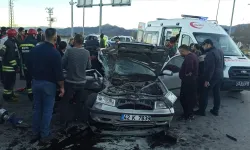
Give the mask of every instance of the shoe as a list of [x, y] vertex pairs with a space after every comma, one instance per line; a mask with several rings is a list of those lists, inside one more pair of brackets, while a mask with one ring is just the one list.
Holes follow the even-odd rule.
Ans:
[[215, 116], [219, 116], [219, 113], [215, 111], [212, 109], [211, 108], [210, 113], [213, 114]]
[[195, 111], [194, 110], [194, 114], [200, 116], [206, 116], [206, 113], [199, 110]]
[[32, 144], [38, 141], [39, 139], [40, 141], [40, 135], [38, 134], [39, 135], [35, 134], [37, 135], [33, 134], [32, 133], [31, 138], [30, 144]]
[[38, 146], [39, 145], [47, 145], [51, 143], [52, 143], [53, 138], [50, 134], [49, 136], [42, 138], [40, 138]]

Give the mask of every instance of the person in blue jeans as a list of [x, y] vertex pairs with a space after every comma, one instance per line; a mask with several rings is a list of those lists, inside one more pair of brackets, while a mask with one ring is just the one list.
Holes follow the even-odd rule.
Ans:
[[34, 100], [33, 117], [32, 127], [33, 133], [32, 140], [40, 140], [41, 143], [47, 143], [51, 141], [50, 126], [55, 100], [56, 92], [56, 88], [58, 84], [60, 87], [60, 97], [63, 97], [64, 93], [64, 80], [62, 66], [61, 57], [60, 53], [54, 48], [55, 41], [56, 43], [57, 35], [56, 30], [52, 28], [48, 28], [45, 32], [45, 36], [46, 40], [44, 43], [39, 45], [32, 49], [29, 55], [28, 64], [27, 66], [33, 78], [32, 83], [32, 88]]

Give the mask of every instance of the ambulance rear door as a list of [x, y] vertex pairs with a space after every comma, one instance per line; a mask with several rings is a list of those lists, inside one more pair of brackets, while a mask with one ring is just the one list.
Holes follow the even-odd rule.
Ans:
[[164, 26], [162, 29], [161, 39], [160, 40], [159, 45], [165, 45], [165, 43], [168, 39], [169, 41], [171, 37], [175, 37], [176, 35], [180, 34], [182, 28], [179, 26]]
[[143, 42], [149, 44], [159, 45], [161, 35], [162, 27], [147, 27], [144, 33]]

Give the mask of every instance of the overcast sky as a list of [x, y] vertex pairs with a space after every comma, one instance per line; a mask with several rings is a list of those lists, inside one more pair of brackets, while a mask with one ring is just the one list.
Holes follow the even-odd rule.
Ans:
[[[211, 20], [215, 20], [218, 0], [132, 0], [131, 6], [121, 7], [113, 7], [107, 6], [103, 7], [103, 24], [108, 24], [115, 25], [129, 29], [138, 27], [138, 22], [146, 22], [154, 20], [157, 18], [179, 18], [183, 14], [206, 16]], [[45, 10], [46, 7], [54, 7], [54, 17], [58, 20], [52, 25], [55, 27], [71, 27], [71, 12], [69, 2], [71, 0], [15, 0], [14, 5], [15, 23], [18, 26], [33, 26], [35, 27], [48, 25], [47, 18], [48, 15]], [[236, 0], [236, 4], [233, 25], [244, 23], [250, 23], [250, 4], [249, 6], [250, 0]], [[230, 24], [231, 12], [232, 12], [233, 0], [221, 0], [221, 2], [218, 19], [219, 24], [228, 25]], [[85, 8], [85, 26], [99, 26], [99, 7]], [[0, 26], [8, 26], [8, 0], [0, 0]], [[82, 26], [82, 9], [74, 6], [74, 26]], [[110, 0], [102, 0], [106, 3]], [[94, 0], [96, 4], [98, 0]]]

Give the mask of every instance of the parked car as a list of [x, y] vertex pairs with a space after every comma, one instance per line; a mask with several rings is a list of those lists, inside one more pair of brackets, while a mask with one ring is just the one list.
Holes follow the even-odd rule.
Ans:
[[[92, 37], [96, 37], [98, 40], [99, 42], [100, 40], [100, 35], [96, 34], [91, 34], [87, 35], [84, 39], [84, 43]], [[107, 39], [109, 39], [108, 36], [104, 35], [106, 38]]]
[[108, 39], [108, 45], [111, 46], [115, 43], [115, 38], [118, 37], [120, 38], [120, 42], [134, 42], [134, 40], [132, 36], [116, 36], [112, 37], [109, 41]]
[[105, 88], [98, 92], [95, 97], [90, 97], [94, 103], [90, 111], [90, 116], [95, 122], [108, 124], [115, 126], [142, 127], [169, 126], [174, 114], [174, 110], [173, 105], [177, 98], [173, 93], [168, 90], [165, 79], [166, 78], [170, 77], [169, 71], [164, 70], [163, 66], [166, 60], [168, 60], [168, 55], [166, 50], [151, 45], [139, 43], [119, 43], [117, 48], [104, 49], [101, 53], [100, 58], [105, 70]]

